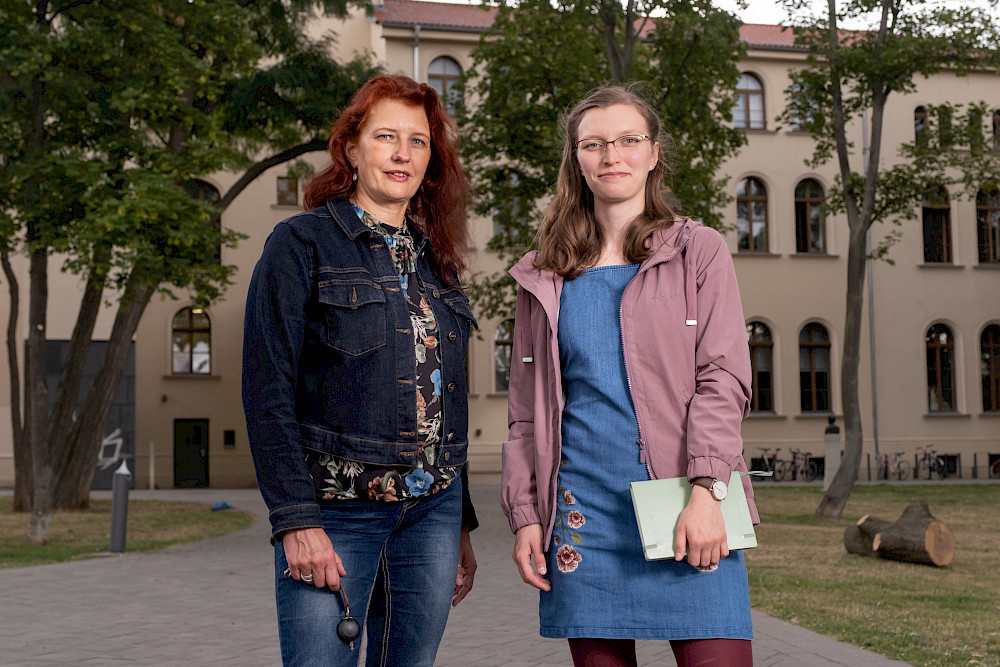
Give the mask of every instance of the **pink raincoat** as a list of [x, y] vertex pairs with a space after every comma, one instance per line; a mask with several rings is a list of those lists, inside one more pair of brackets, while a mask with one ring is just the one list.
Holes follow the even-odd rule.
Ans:
[[[721, 234], [688, 218], [676, 218], [672, 226], [653, 235], [653, 253], [624, 291], [620, 312], [626, 372], [640, 433], [639, 443], [622, 443], [624, 452], [632, 445], [653, 479], [676, 477], [711, 477], [728, 481], [733, 470], [746, 471], [739, 425], [750, 409], [751, 373], [746, 331], [733, 261]], [[551, 271], [534, 268], [535, 252], [529, 253], [509, 271], [518, 284], [509, 396], [509, 439], [502, 447], [501, 503], [513, 532], [533, 522], [545, 526], [544, 548], [549, 546], [555, 515], [556, 478], [561, 457], [561, 423], [563, 395], [557, 339], [559, 303], [563, 279]], [[754, 522], [759, 521], [748, 476], [742, 477]]]

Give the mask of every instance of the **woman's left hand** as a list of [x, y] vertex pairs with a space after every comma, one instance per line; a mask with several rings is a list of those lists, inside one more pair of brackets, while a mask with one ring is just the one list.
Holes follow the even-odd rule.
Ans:
[[729, 555], [725, 525], [719, 501], [715, 500], [709, 491], [703, 487], [695, 485], [692, 489], [692, 494], [687, 505], [680, 515], [678, 521], [675, 542], [675, 560], [680, 561], [687, 555], [687, 560], [690, 565], [703, 569], [718, 565], [719, 561]]
[[459, 560], [456, 583], [452, 602], [452, 606], [457, 606], [473, 588], [475, 572], [477, 568], [477, 563], [475, 558], [468, 528], [463, 528], [460, 537]]

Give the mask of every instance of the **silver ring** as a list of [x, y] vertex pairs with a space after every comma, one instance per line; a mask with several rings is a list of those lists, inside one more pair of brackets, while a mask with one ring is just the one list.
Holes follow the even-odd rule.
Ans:
[[304, 574], [302, 575], [301, 576], [301, 580], [307, 583], [312, 583], [314, 579], [312, 574]]

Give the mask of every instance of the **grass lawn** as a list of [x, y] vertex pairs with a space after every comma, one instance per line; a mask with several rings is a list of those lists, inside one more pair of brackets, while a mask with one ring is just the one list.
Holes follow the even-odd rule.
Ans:
[[[11, 512], [12, 500], [11, 496], [1, 496], [0, 501], [0, 568], [12, 568], [67, 561], [109, 551], [111, 500], [92, 500], [92, 509], [88, 511], [58, 512], [53, 517], [49, 546], [30, 546], [25, 543], [30, 514]], [[249, 527], [256, 519], [251, 513], [234, 510], [213, 511], [205, 504], [147, 500], [129, 500], [127, 521], [126, 551], [145, 551], [222, 535]]]
[[[811, 517], [823, 495], [819, 487], [782, 487], [765, 482], [754, 485], [762, 522], [757, 531], [759, 547], [745, 552], [754, 609], [912, 665], [940, 666], [977, 665], [1000, 667], [1000, 484], [942, 484], [857, 486], [840, 520], [822, 520]], [[956, 554], [952, 565], [942, 568], [848, 555], [843, 545], [843, 529], [868, 513], [894, 522], [908, 503], [927, 502], [933, 515], [955, 532]]]

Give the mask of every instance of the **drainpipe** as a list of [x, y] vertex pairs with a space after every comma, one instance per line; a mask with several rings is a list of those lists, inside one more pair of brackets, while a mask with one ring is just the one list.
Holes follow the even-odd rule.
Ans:
[[418, 23], [414, 27], [413, 63], [413, 79], [418, 82], [421, 80], [419, 74], [420, 70], [419, 47], [419, 42], [421, 27]]

